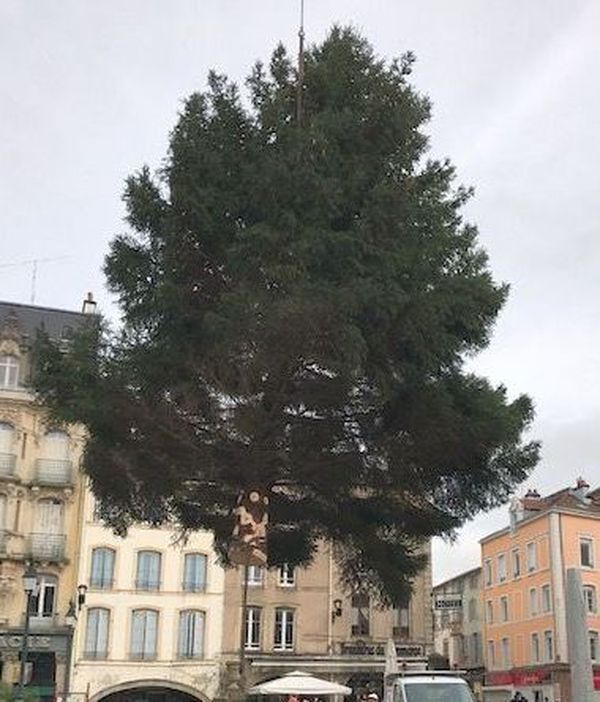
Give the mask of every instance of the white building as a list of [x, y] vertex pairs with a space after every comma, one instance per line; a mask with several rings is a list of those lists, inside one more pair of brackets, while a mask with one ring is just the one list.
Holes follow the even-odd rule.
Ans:
[[127, 538], [116, 536], [96, 519], [94, 497], [88, 492], [84, 498], [79, 575], [79, 583], [88, 586], [85, 603], [79, 615], [73, 656], [72, 695], [84, 697], [92, 702], [190, 702], [194, 700], [210, 701], [217, 695], [219, 684], [219, 657], [222, 646], [224, 572], [214, 552], [212, 534], [194, 533], [185, 544], [176, 543], [176, 534], [171, 530], [138, 526], [130, 529]]

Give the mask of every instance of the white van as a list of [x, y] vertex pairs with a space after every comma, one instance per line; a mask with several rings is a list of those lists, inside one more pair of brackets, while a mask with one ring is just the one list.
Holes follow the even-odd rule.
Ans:
[[396, 676], [392, 679], [388, 680], [385, 698], [387, 702], [475, 702], [475, 698], [467, 682], [456, 674], [451, 674], [434, 671], [424, 672]]

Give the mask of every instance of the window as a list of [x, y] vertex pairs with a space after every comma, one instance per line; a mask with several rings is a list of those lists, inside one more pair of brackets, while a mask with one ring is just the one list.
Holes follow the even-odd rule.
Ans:
[[484, 564], [485, 576], [485, 586], [488, 587], [492, 586], [493, 582], [493, 576], [492, 563], [491, 559], [487, 559]]
[[179, 618], [179, 636], [178, 651], [179, 657], [188, 659], [193, 658], [199, 658], [203, 657], [204, 645], [205, 615], [204, 612], [195, 610], [187, 610], [181, 612]]
[[250, 586], [262, 586], [264, 579], [264, 567], [260, 566], [248, 566], [247, 571], [247, 584]]
[[507, 595], [500, 598], [501, 620], [503, 622], [507, 622], [509, 619], [509, 604]]
[[589, 637], [590, 657], [592, 661], [596, 661], [598, 658], [598, 632], [590, 631], [589, 633]]
[[537, 557], [537, 544], [533, 542], [527, 543], [527, 568], [528, 572], [532, 572], [536, 570], [538, 566]]
[[553, 637], [553, 631], [545, 631], [544, 634], [544, 648], [545, 662], [553, 662], [554, 658]]
[[541, 590], [542, 596], [541, 595], [542, 600], [541, 604], [543, 613], [548, 613], [552, 611], [552, 607], [551, 588], [549, 584], [543, 586]]
[[507, 568], [506, 555], [502, 554], [498, 556], [498, 579], [500, 583], [507, 581]]
[[50, 460], [65, 461], [69, 459], [69, 445], [70, 439], [69, 434], [61, 430], [53, 429], [46, 432], [43, 439], [42, 448], [42, 452], [45, 458]]
[[393, 628], [392, 633], [393, 637], [400, 639], [408, 639], [410, 635], [410, 614], [408, 608], [404, 607], [405, 608], [394, 608], [393, 613]]
[[367, 594], [356, 594], [352, 595], [351, 602], [351, 634], [354, 636], [369, 636], [370, 630], [370, 602]]
[[512, 553], [513, 579], [519, 578], [521, 575], [521, 564], [520, 553], [519, 549], [514, 549]]
[[594, 566], [594, 544], [592, 539], [588, 538], [580, 538], [580, 561], [582, 567], [593, 568]]
[[19, 361], [14, 355], [2, 355], [0, 358], [0, 387], [9, 388], [17, 387], [19, 376]]
[[503, 668], [507, 669], [512, 667], [512, 663], [510, 655], [510, 642], [508, 638], [503, 638], [501, 642], [502, 654], [502, 660]]
[[494, 620], [494, 613], [493, 602], [489, 599], [486, 604], [486, 620], [488, 624], [493, 624]]
[[30, 616], [45, 619], [52, 618], [55, 613], [57, 586], [57, 580], [54, 576], [44, 575], [38, 576], [38, 585], [37, 592], [31, 597], [30, 604]]
[[115, 552], [113, 549], [101, 547], [93, 549], [92, 554], [92, 559], [90, 579], [90, 587], [98, 589], [111, 589], [113, 585], [113, 581]]
[[84, 657], [88, 659], [106, 659], [108, 651], [109, 617], [109, 610], [102, 608], [90, 608], [87, 611]]
[[469, 599], [468, 610], [468, 618], [470, 622], [475, 621], [478, 616], [478, 600], [473, 597]]
[[488, 641], [487, 655], [488, 657], [487, 664], [489, 668], [494, 668], [496, 664], [495, 655], [495, 644], [493, 640]]
[[531, 588], [529, 592], [529, 615], [533, 617], [538, 615], [539, 608], [538, 607], [538, 593], [536, 588]]
[[295, 568], [286, 563], [284, 563], [279, 569], [279, 587], [293, 587], [295, 584]]
[[[6, 524], [6, 516], [7, 496], [3, 494], [0, 494], [0, 531], [4, 531]], [[0, 543], [0, 550], [2, 550], [2, 543]]]
[[471, 661], [471, 665], [477, 665], [480, 661], [481, 658], [480, 641], [479, 635], [476, 631], [471, 634], [471, 645], [470, 643], [471, 651], [470, 655]]
[[274, 649], [281, 651], [283, 650], [290, 651], [294, 649], [294, 610], [285, 608], [276, 608], [275, 613]]
[[252, 606], [246, 608], [245, 637], [245, 648], [248, 650], [260, 650], [261, 646], [261, 608]]
[[160, 586], [161, 556], [160, 552], [150, 551], [139, 551], [137, 557], [136, 588], [140, 590], [158, 590]]
[[531, 635], [531, 664], [540, 663], [540, 643], [539, 636], [536, 632]]
[[597, 603], [596, 590], [595, 586], [591, 585], [584, 585], [583, 587], [584, 601], [587, 613], [591, 614], [595, 614], [597, 611]]
[[183, 590], [187, 592], [201, 592], [205, 590], [206, 586], [206, 581], [207, 559], [206, 555], [198, 553], [187, 553], [184, 558], [184, 563]]
[[131, 644], [131, 658], [138, 660], [152, 660], [156, 658], [157, 645], [158, 613], [153, 610], [134, 610], [132, 617]]

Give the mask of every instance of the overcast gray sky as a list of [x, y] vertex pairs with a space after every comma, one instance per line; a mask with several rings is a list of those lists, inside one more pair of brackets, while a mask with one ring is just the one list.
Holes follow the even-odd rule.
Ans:
[[[434, 116], [430, 129], [433, 156], [451, 156], [461, 181], [477, 188], [467, 216], [478, 225], [496, 277], [512, 284], [511, 298], [501, 316], [490, 348], [473, 363], [477, 370], [506, 385], [512, 395], [525, 391], [536, 399], [537, 417], [533, 434], [543, 441], [543, 460], [528, 484], [545, 491], [561, 487], [583, 473], [593, 484], [600, 482], [600, 310], [599, 172], [600, 76], [600, 3], [595, 0], [326, 0], [306, 0], [306, 30], [309, 41], [320, 41], [333, 22], [352, 23], [362, 30], [380, 54], [391, 58], [411, 48], [418, 56], [413, 82], [434, 101]], [[110, 305], [100, 270], [109, 239], [123, 230], [121, 194], [124, 177], [143, 164], [158, 167], [183, 97], [202, 87], [211, 66], [241, 81], [256, 58], [266, 59], [279, 39], [295, 50], [299, 0], [102, 0], [62, 0], [58, 2], [0, 0], [0, 299], [29, 302], [31, 293], [31, 265], [4, 265], [36, 258], [61, 258], [38, 264], [36, 303], [77, 309], [84, 293], [91, 289], [106, 311]], [[436, 542], [433, 562], [436, 581], [478, 563], [480, 536], [506, 522], [504, 509], [468, 524], [453, 547]]]

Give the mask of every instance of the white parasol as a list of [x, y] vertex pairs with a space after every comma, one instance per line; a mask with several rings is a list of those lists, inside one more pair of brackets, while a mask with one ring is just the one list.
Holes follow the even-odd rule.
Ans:
[[256, 685], [249, 690], [249, 695], [290, 695], [294, 694], [311, 696], [332, 695], [349, 695], [353, 691], [349, 687], [317, 678], [306, 672], [298, 671], [293, 671], [281, 677]]

